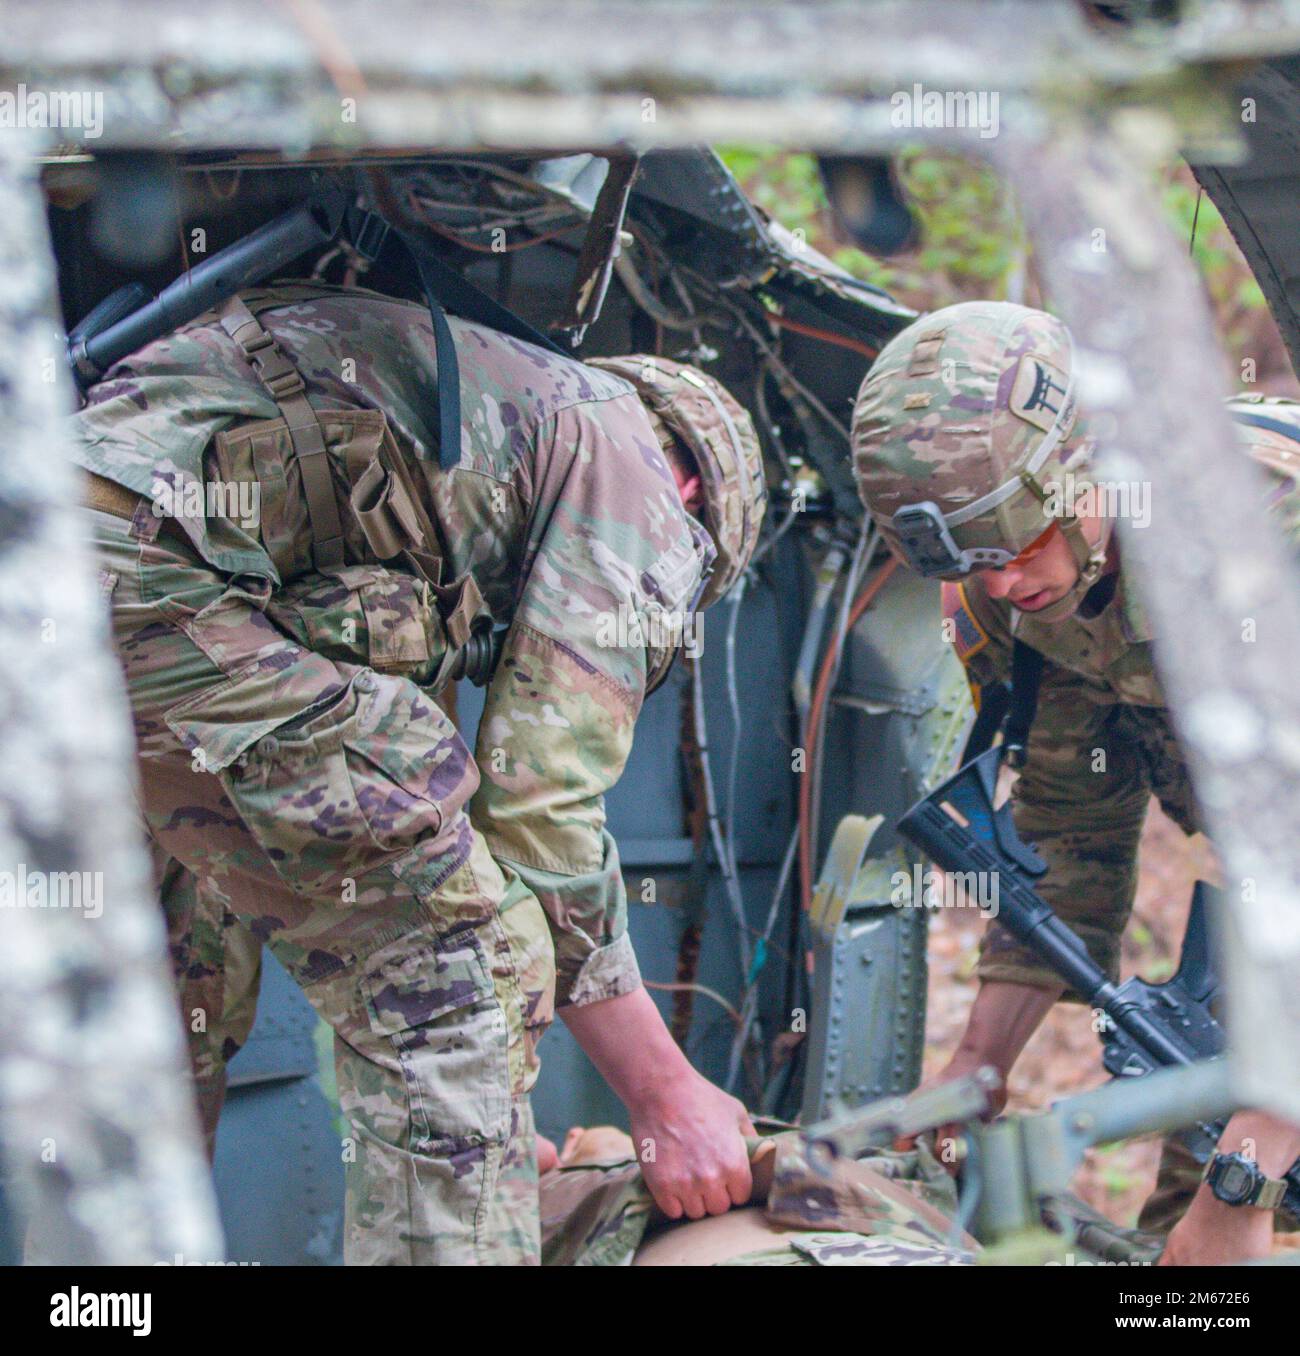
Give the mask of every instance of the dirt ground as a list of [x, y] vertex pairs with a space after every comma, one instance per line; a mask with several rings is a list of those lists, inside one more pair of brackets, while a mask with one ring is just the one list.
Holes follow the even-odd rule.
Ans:
[[[1153, 800], [1142, 842], [1140, 876], [1134, 912], [1124, 939], [1122, 976], [1138, 973], [1155, 982], [1168, 978], [1176, 969], [1193, 885], [1198, 876], [1211, 876], [1209, 845], [1203, 837], [1188, 838], [1164, 815]], [[1092, 1031], [1085, 1008], [1058, 1004], [1027, 1047], [1011, 1078], [1008, 1107], [1013, 1110], [1042, 1108], [1064, 1095], [1088, 1089], [1105, 1081], [1098, 1040]], [[924, 1075], [940, 1071], [955, 1048], [976, 990], [974, 968], [982, 921], [969, 910], [939, 910], [931, 915], [929, 1005]], [[1075, 1192], [1091, 1205], [1119, 1223], [1132, 1224], [1154, 1180], [1159, 1153], [1158, 1140], [1147, 1139], [1092, 1151], [1075, 1181]]]

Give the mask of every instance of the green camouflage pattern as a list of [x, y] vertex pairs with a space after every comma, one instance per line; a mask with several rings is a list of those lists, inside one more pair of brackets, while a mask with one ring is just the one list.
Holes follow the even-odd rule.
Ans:
[[[953, 1181], [926, 1151], [885, 1152], [864, 1161], [838, 1163], [829, 1179], [809, 1167], [798, 1133], [777, 1134], [773, 1187], [763, 1211], [768, 1222], [780, 1229], [771, 1246], [729, 1258], [716, 1265], [769, 1266], [804, 1265], [963, 1265], [973, 1263], [979, 1246], [963, 1233], [953, 1242], [950, 1218], [957, 1206]], [[638, 1164], [632, 1161], [556, 1168], [543, 1176], [540, 1185], [544, 1265], [630, 1265], [646, 1237], [666, 1229], [690, 1230], [691, 1221], [667, 1222], [656, 1214]]]
[[[1149, 798], [1154, 793], [1167, 814], [1189, 834], [1198, 831], [1199, 818], [1186, 765], [1172, 726], [1155, 665], [1152, 627], [1123, 570], [1097, 582], [1075, 615], [1053, 624], [1014, 609], [1006, 599], [990, 600], [978, 577], [942, 585], [943, 609], [952, 624], [948, 630], [975, 689], [1010, 676], [1013, 640], [1017, 638], [1046, 657], [1026, 762], [1012, 792], [1019, 833], [1041, 851], [1050, 866], [1038, 888], [1062, 918], [1085, 940], [1095, 961], [1116, 978], [1120, 943], [1136, 887], [1137, 848]], [[1267, 471], [1265, 508], [1300, 545], [1300, 445], [1274, 431], [1238, 426], [1243, 451]], [[995, 924], [987, 932], [980, 968], [981, 977], [1048, 986], [1056, 981], [1032, 955]], [[1238, 396], [1227, 403], [1230, 411], [1259, 411], [1300, 431], [1300, 403]]]
[[[482, 720], [476, 761], [482, 780], [471, 814], [497, 855], [522, 870], [548, 909], [555, 929], [561, 1003], [578, 987], [585, 1002], [635, 986], [616, 849], [603, 830], [603, 793], [621, 773], [645, 686], [645, 648], [611, 643], [611, 617], [686, 608], [713, 551], [706, 532], [684, 512], [647, 415], [629, 384], [617, 377], [452, 318], [461, 360], [463, 453], [450, 475], [437, 466], [436, 369], [425, 309], [372, 294], [313, 285], [279, 288], [262, 322], [301, 369], [324, 424], [341, 497], [387, 434], [423, 488], [448, 580], [471, 571], [496, 622], [511, 629]], [[310, 575], [310, 530], [286, 431], [276, 409], [220, 326], [207, 319], [166, 337], [112, 369], [76, 420], [81, 465], [149, 497], [163, 484], [182, 503], [194, 484], [258, 484], [261, 516], [256, 535], [221, 516], [177, 519], [203, 559], [230, 577], [256, 576], [254, 609], [337, 659], [353, 644], [365, 655], [376, 627], [388, 633], [371, 666], [422, 680], [438, 657], [438, 624], [411, 577], [377, 570], [358, 526], [345, 514], [348, 583], [356, 587], [331, 620]], [[332, 639], [327, 630], [357, 616], [357, 642]], [[226, 743], [255, 740], [252, 721], [222, 732]]]
[[226, 906], [222, 897], [154, 843], [158, 894], [170, 904], [166, 911], [172, 967], [178, 981], [197, 1101], [204, 1112], [201, 1122], [209, 1158], [214, 1157], [217, 1122], [226, 1092], [226, 1067], [246, 1042], [255, 1020], [261, 972], [262, 943]]
[[[911, 1152], [909, 1166], [900, 1156], [887, 1160], [888, 1171], [879, 1171], [876, 1162], [836, 1160], [824, 1176], [810, 1165], [798, 1135], [779, 1141], [772, 1184], [766, 1207], [768, 1219], [783, 1226], [819, 1230], [834, 1228], [879, 1237], [925, 1249], [948, 1249], [953, 1231], [951, 1217], [957, 1206], [950, 1178], [945, 1191], [939, 1184], [938, 1176], [948, 1176], [925, 1148]], [[935, 1195], [941, 1192], [942, 1206], [935, 1204]], [[910, 1176], [902, 1175], [910, 1166]]]
[[662, 445], [677, 440], [688, 450], [701, 476], [705, 500], [703, 514], [716, 550], [714, 566], [698, 606], [704, 608], [725, 595], [743, 574], [756, 548], [767, 502], [766, 480], [760, 442], [750, 416], [720, 382], [696, 368], [654, 355], [636, 354], [611, 358], [593, 358], [590, 364], [623, 377], [633, 385], [651, 416]]
[[[1015, 479], [1062, 411], [1065, 436], [1034, 475], [1040, 486], [1063, 482], [1067, 472], [1082, 489], [1092, 449], [1083, 420], [1064, 399], [1071, 363], [1070, 339], [1063, 323], [1044, 312], [1009, 303], [973, 301], [931, 312], [902, 331], [883, 348], [860, 387], [851, 428], [854, 465], [861, 497], [887, 542], [897, 545], [891, 519], [899, 507], [930, 501], [946, 514], [960, 509]], [[1001, 505], [950, 530], [958, 548], [998, 547], [1018, 553], [1057, 520], [1028, 488], [1021, 488]]]
[[[1118, 978], [1121, 938], [1130, 916], [1137, 883], [1139, 842], [1151, 796], [1187, 834], [1199, 831], [1200, 819], [1187, 766], [1171, 721], [1155, 666], [1152, 628], [1123, 570], [1100, 579], [1073, 615], [1054, 624], [1015, 610], [1006, 599], [991, 600], [976, 577], [942, 586], [943, 609], [951, 625], [949, 632], [975, 689], [1010, 677], [1013, 642], [1017, 638], [1046, 657], [1026, 759], [1011, 793], [1017, 831], [1040, 852], [1049, 868], [1036, 888], [1085, 943], [1091, 956], [1114, 981]], [[1238, 426], [1243, 451], [1267, 471], [1265, 507], [1295, 544], [1300, 544], [1300, 444], [1274, 431]], [[1158, 1184], [1139, 1221], [1143, 1229], [1167, 1231], [1182, 1214], [1199, 1181], [1199, 1169], [1190, 1155], [1171, 1139], [1164, 1148]], [[1030, 951], [994, 922], [984, 933], [978, 970], [981, 979], [1055, 988], [1060, 980]], [[1229, 411], [1259, 411], [1300, 431], [1300, 403], [1238, 396], [1228, 402]]]
[[932, 1244], [920, 1244], [905, 1239], [863, 1235], [850, 1232], [808, 1233], [788, 1234], [783, 1247], [749, 1253], [718, 1265], [735, 1266], [807, 1265], [824, 1266], [952, 1266], [973, 1264], [975, 1255], [960, 1250]]
[[112, 579], [113, 633], [133, 704], [140, 768], [140, 805], [156, 854], [179, 984], [181, 1017], [191, 1041], [200, 1109], [210, 1135], [216, 1123], [226, 1064], [252, 1025], [259, 946], [269, 944], [333, 1032], [340, 1103], [351, 1130], [339, 1149], [346, 1168], [345, 1255], [351, 1263], [532, 1262], [537, 1256], [534, 1147], [527, 1093], [536, 1075], [536, 1048], [553, 981], [548, 931], [539, 904], [513, 871], [497, 863], [463, 810], [478, 781], [472, 759], [445, 713], [410, 680], [308, 652], [235, 595], [238, 588], [184, 548], [136, 541], [127, 522], [98, 513], [88, 515], [103, 569]]
[[[538, 1253], [535, 1158], [527, 1093], [536, 1075], [536, 1046], [558, 1003], [593, 1002], [639, 986], [617, 850], [604, 825], [603, 794], [623, 772], [647, 679], [645, 640], [610, 619], [688, 606], [714, 551], [706, 531], [686, 513], [643, 406], [626, 382], [478, 326], [452, 321], [461, 360], [463, 449], [453, 470], [437, 466], [434, 343], [424, 308], [369, 294], [310, 285], [246, 298], [303, 374], [323, 428], [345, 528], [345, 566], [316, 574], [301, 481], [284, 421], [225, 332], [208, 316], [115, 366], [75, 418], [81, 465], [143, 497], [133, 521], [87, 511], [136, 723], [143, 819], [155, 847], [206, 1125], [215, 1125], [225, 1062], [245, 1036], [256, 974], [227, 995], [220, 976], [242, 932], [273, 949], [335, 1032], [339, 1091], [348, 1120], [346, 1254], [350, 1262], [536, 1261]], [[444, 585], [471, 574], [506, 641], [487, 695], [474, 756], [424, 685], [439, 682], [448, 649], [438, 590], [396, 561], [377, 560], [347, 501], [380, 452], [408, 478], [434, 531]]]
[[651, 1221], [655, 1203], [635, 1159], [622, 1162], [561, 1166], [542, 1175], [539, 1185], [543, 1266], [617, 1266], [630, 1265]]

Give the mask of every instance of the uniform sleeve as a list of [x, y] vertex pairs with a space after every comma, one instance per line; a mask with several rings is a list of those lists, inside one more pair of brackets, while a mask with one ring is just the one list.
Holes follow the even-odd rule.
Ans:
[[554, 415], [539, 437], [522, 585], [503, 653], [488, 692], [476, 749], [482, 780], [470, 813], [496, 857], [514, 868], [540, 900], [549, 918], [557, 965], [556, 1005], [584, 1004], [630, 992], [641, 985], [637, 962], [627, 932], [627, 901], [616, 844], [605, 828], [604, 794], [623, 772], [646, 687], [646, 640], [660, 638], [693, 599], [701, 569], [692, 528], [640, 403], [630, 395], [590, 406], [578, 406]]
[[944, 637], [952, 646], [964, 666], [969, 684], [977, 697], [980, 689], [988, 684], [1009, 677], [1012, 644], [1005, 618], [977, 586], [945, 581], [940, 587]]

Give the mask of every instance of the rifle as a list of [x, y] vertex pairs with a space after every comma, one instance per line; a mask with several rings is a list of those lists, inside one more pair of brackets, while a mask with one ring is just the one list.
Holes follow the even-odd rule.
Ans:
[[[995, 810], [995, 793], [1003, 749], [994, 747], [976, 757], [909, 810], [899, 821], [897, 830], [946, 872], [977, 872], [996, 886], [993, 898], [997, 921], [1041, 958], [1107, 1019], [1101, 1033], [1104, 1066], [1115, 1077], [1142, 1076], [1162, 1067], [1192, 1064], [1219, 1057], [1224, 1051], [1224, 1032], [1212, 1009], [1220, 988], [1210, 955], [1208, 916], [1212, 886], [1197, 882], [1177, 973], [1164, 984], [1152, 984], [1135, 976], [1116, 986], [1090, 957], [1081, 939], [1060, 919], [1033, 886], [1048, 868], [1036, 851], [1018, 837], [1008, 803]], [[1225, 1124], [1197, 1122], [1181, 1135], [1201, 1163], [1215, 1151]], [[1300, 1219], [1300, 1164], [1290, 1167], [1283, 1207]]]
[[[131, 283], [110, 294], [74, 327], [68, 336], [68, 362], [74, 380], [82, 396], [118, 361], [229, 299], [240, 291], [273, 276], [302, 255], [344, 238], [359, 255], [374, 263], [386, 254], [415, 271], [429, 313], [435, 340], [439, 426], [439, 464], [446, 471], [459, 460], [461, 449], [459, 359], [444, 309], [565, 357], [558, 345], [459, 274], [417, 237], [391, 227], [380, 214], [360, 208], [341, 186], [323, 188], [303, 202], [185, 272], [153, 298], [141, 283]], [[588, 307], [583, 326], [596, 318]]]
[[347, 196], [335, 188], [316, 195], [182, 274], [155, 298], [138, 282], [118, 289], [91, 311], [68, 335], [69, 366], [80, 391], [84, 394], [115, 362], [186, 323], [240, 291], [266, 279], [308, 251], [330, 244], [339, 234], [348, 208]]

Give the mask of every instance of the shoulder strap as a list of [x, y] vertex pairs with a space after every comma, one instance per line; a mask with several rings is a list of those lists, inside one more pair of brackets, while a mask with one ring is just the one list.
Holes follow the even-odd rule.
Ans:
[[1010, 705], [1010, 686], [1005, 680], [995, 680], [978, 688], [976, 694], [976, 716], [962, 754], [961, 762], [963, 766], [992, 747], [993, 743], [1005, 720]]
[[458, 463], [461, 451], [461, 431], [459, 365], [454, 339], [446, 318], [444, 305], [458, 315], [563, 356], [563, 349], [460, 275], [414, 237], [394, 230], [390, 235], [414, 262], [434, 332], [437, 371], [439, 422], [439, 465], [446, 472]]
[[318, 571], [341, 567], [344, 562], [343, 530], [332, 480], [323, 430], [307, 397], [301, 373], [237, 295], [226, 300], [218, 311], [221, 326], [232, 338], [276, 404], [286, 424], [302, 480], [313, 539], [313, 563]]
[[393, 235], [407, 251], [417, 264], [427, 301], [435, 301], [462, 318], [499, 331], [562, 356], [570, 356], [559, 345], [462, 276], [447, 264], [421, 241], [405, 233], [394, 231]]
[[1013, 644], [1011, 690], [1007, 720], [1003, 734], [1004, 755], [1013, 767], [1023, 765], [1030, 730], [1035, 718], [1044, 659], [1043, 655], [1017, 638]]

